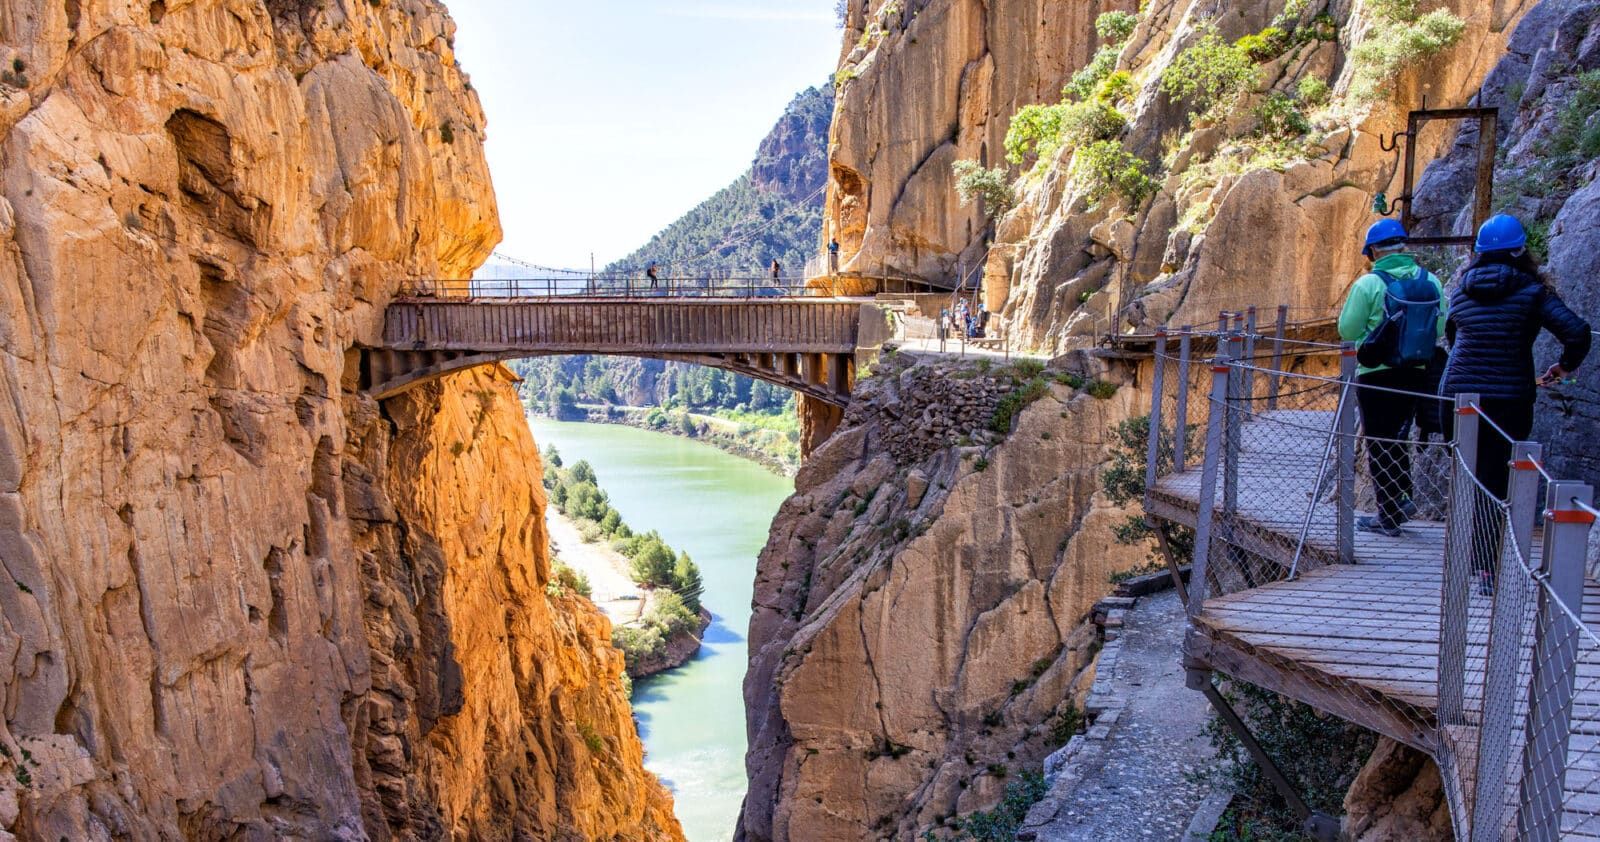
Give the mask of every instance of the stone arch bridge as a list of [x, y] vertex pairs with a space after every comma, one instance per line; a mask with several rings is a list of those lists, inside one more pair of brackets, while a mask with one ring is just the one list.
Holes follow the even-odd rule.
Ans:
[[404, 297], [387, 306], [382, 346], [362, 349], [360, 388], [382, 401], [429, 381], [466, 368], [522, 357], [576, 354], [636, 356], [706, 365], [756, 378], [791, 389], [824, 407], [812, 407], [837, 422], [854, 386], [859, 354], [875, 352], [890, 336], [884, 313], [871, 299], [809, 296], [759, 297], [618, 297], [560, 295], [544, 297]]

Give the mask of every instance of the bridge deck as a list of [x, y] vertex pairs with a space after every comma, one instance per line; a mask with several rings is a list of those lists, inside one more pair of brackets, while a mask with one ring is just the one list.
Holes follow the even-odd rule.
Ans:
[[[1294, 698], [1431, 753], [1453, 770], [1461, 792], [1471, 793], [1474, 775], [1475, 727], [1439, 728], [1437, 673], [1445, 532], [1443, 524], [1412, 521], [1397, 538], [1357, 531], [1354, 565], [1337, 564], [1332, 507], [1315, 507], [1297, 579], [1273, 582], [1207, 600], [1185, 645], [1188, 655], [1221, 671]], [[1305, 506], [1317, 477], [1316, 462], [1326, 441], [1312, 433], [1316, 413], [1276, 413], [1296, 424], [1245, 423], [1232, 542], [1288, 568], [1305, 521]], [[1600, 840], [1600, 658], [1587, 649], [1581, 653], [1566, 786], [1563, 838]], [[1198, 469], [1162, 477], [1152, 491], [1151, 514], [1189, 527], [1196, 525], [1201, 485]], [[1469, 710], [1481, 701], [1492, 598], [1473, 594], [1469, 606], [1466, 689]], [[1600, 629], [1600, 584], [1587, 580], [1581, 616], [1589, 629]], [[1507, 817], [1516, 811], [1515, 783], [1506, 792]], [[1525, 645], [1522, 672], [1526, 674], [1532, 650]], [[1271, 453], [1250, 443], [1271, 440]]]

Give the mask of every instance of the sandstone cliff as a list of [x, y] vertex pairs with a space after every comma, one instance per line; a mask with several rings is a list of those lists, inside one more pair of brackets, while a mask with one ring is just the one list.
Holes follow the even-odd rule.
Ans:
[[[1143, 562], [1146, 548], [1115, 545], [1111, 531], [1124, 515], [1096, 495], [1108, 431], [1137, 408], [1137, 391], [1127, 387], [1102, 400], [1050, 378], [1049, 385], [1017, 386], [1015, 370], [908, 363], [903, 354], [890, 357], [877, 376], [863, 382], [838, 431], [804, 464], [759, 561], [750, 637], [751, 663], [745, 685], [751, 740], [747, 761], [750, 783], [739, 832], [749, 840], [904, 839], [999, 798], [1006, 774], [1039, 762], [1053, 748], [1050, 725], [1087, 691], [1083, 674], [1093, 657], [1093, 632], [1082, 624], [1095, 600], [1110, 589], [1108, 575]], [[1017, 395], [1037, 396], [1020, 413], [1009, 437], [992, 432], [997, 408]]]
[[[948, 283], [961, 263], [982, 278], [986, 304], [1020, 345], [1058, 354], [1117, 324], [1202, 322], [1219, 308], [1266, 302], [1290, 303], [1302, 319], [1326, 314], [1362, 260], [1349, 245], [1369, 221], [1376, 193], [1400, 194], [1397, 156], [1380, 150], [1378, 137], [1405, 130], [1404, 115], [1427, 95], [1435, 106], [1465, 104], [1504, 53], [1511, 30], [1537, 1], [1423, 3], [1421, 8], [1450, 10], [1463, 24], [1451, 45], [1410, 58], [1386, 84], [1379, 102], [1353, 97], [1352, 88], [1371, 76], [1372, 61], [1360, 49], [1380, 28], [1374, 2], [1255, 0], [1243, 3], [1179, 0], [1139, 4], [1137, 21], [1102, 73], [1126, 72], [1126, 86], [1112, 95], [1123, 127], [1109, 133], [1151, 178], [1148, 195], [1099, 197], [1075, 158], [1079, 143], [1064, 143], [1036, 166], [1010, 167], [1016, 208], [986, 227], [977, 207], [961, 207], [950, 168], [957, 158], [1006, 167], [1003, 139], [1019, 106], [1059, 102], [1063, 85], [1104, 43], [1092, 25], [1098, 12], [1135, 9], [1133, 2], [1070, 4], [929, 0], [852, 6], [853, 47], [847, 42], [835, 128], [827, 224], [838, 228], [852, 266], [886, 265]], [[1255, 69], [1236, 107], [1197, 115], [1194, 103], [1165, 92], [1161, 78], [1185, 50], [1214, 35], [1224, 44], [1274, 29], [1280, 33], [1251, 57]], [[1275, 95], [1304, 113], [1305, 131], [1288, 144], [1265, 139], [1258, 109]], [[1418, 161], [1427, 162], [1447, 148], [1451, 135], [1440, 129], [1421, 138]], [[1326, 89], [1313, 98], [1300, 93], [1308, 78]]]
[[452, 51], [452, 23], [434, 0], [38, 2], [0, 1], [0, 469], [0, 756], [0, 831], [29, 838], [505, 835], [513, 830], [562, 838], [677, 837], [657, 783], [642, 770], [603, 622], [586, 606], [546, 601], [534, 453], [504, 387], [472, 374], [408, 399], [390, 417], [351, 393], [359, 344], [377, 339], [384, 305], [406, 279], [468, 275], [500, 235], [481, 143], [482, 114]]

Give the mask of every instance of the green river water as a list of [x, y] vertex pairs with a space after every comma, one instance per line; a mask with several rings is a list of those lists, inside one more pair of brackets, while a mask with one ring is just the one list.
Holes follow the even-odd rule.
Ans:
[[541, 418], [529, 419], [540, 449], [554, 443], [567, 466], [580, 459], [589, 460], [612, 504], [635, 531], [657, 530], [672, 547], [688, 552], [701, 569], [705, 584], [704, 603], [715, 616], [697, 657], [682, 668], [636, 683], [632, 704], [647, 753], [646, 766], [661, 777], [673, 791], [678, 816], [690, 842], [730, 840], [745, 788], [743, 757], [746, 744], [742, 682], [746, 666], [746, 641], [755, 564], [779, 505], [792, 491], [792, 480], [776, 475], [759, 465], [692, 440], [618, 425], [557, 422]]

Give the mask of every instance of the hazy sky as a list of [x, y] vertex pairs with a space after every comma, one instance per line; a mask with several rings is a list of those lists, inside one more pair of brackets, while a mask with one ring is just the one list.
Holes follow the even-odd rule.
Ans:
[[506, 236], [500, 250], [527, 261], [586, 268], [592, 251], [599, 266], [628, 254], [661, 228], [746, 170], [760, 141], [795, 92], [825, 82], [837, 59], [840, 35], [834, 24], [834, 0], [445, 0], [459, 26], [456, 53], [480, 95], [488, 117], [488, 155]]

